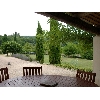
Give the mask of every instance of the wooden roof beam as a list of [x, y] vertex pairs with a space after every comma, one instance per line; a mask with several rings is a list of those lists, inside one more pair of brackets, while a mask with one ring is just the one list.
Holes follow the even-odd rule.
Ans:
[[68, 14], [72, 16], [73, 17], [77, 17], [81, 18], [93, 13], [94, 12], [66, 12], [66, 14]]
[[53, 18], [60, 21], [65, 22], [65, 23], [73, 26], [81, 29], [89, 32], [95, 34], [99, 35], [100, 33], [100, 28], [94, 26], [85, 22], [78, 18], [74, 17], [71, 16], [66, 13], [60, 12], [37, 12], [35, 13], [41, 14], [45, 16]]

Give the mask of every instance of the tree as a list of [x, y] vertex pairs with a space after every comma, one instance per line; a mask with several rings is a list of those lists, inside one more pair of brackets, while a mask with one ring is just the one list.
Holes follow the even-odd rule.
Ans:
[[7, 42], [8, 40], [7, 35], [5, 33], [2, 40], [4, 41], [2, 42]]
[[91, 60], [93, 60], [93, 48], [92, 48], [89, 50], [83, 51], [81, 54], [81, 58]]
[[17, 54], [15, 53], [20, 53], [22, 49], [21, 45], [14, 41], [9, 41], [2, 44], [2, 51], [5, 55], [6, 53], [8, 57], [8, 53]]
[[87, 58], [85, 59], [89, 58], [87, 59], [92, 59], [93, 57], [92, 58], [93, 52], [91, 51], [93, 47], [93, 38], [95, 35], [82, 30], [75, 27], [71, 26], [67, 24], [66, 26], [62, 25], [61, 30], [61, 34], [63, 34], [62, 40], [62, 44], [63, 48], [67, 43], [68, 42], [70, 42], [77, 43], [78, 47], [77, 51], [78, 49], [78, 54], [80, 54], [82, 58]]
[[44, 54], [48, 54], [49, 49], [49, 45], [47, 44], [49, 44], [49, 40], [48, 35], [49, 31], [44, 31], [43, 38], [44, 36], [43, 48], [44, 46]]
[[77, 54], [77, 49], [75, 44], [73, 43], [67, 43], [66, 47], [65, 45], [63, 49], [64, 50], [64, 54], [67, 56], [68, 56], [72, 55]]
[[28, 43], [24, 43], [26, 44], [22, 47], [22, 52], [24, 53], [28, 53], [33, 52], [33, 48], [32, 44], [31, 44], [27, 42]]
[[61, 62], [61, 45], [60, 47], [61, 40], [61, 36], [59, 27], [60, 25], [57, 20], [51, 19], [51, 17], [49, 21], [48, 21], [50, 24], [50, 32], [48, 32], [49, 44], [49, 60], [50, 64], [60, 64]]
[[18, 42], [17, 41], [17, 32], [15, 32], [14, 37], [14, 41]]
[[0, 47], [2, 43], [2, 36], [0, 34]]
[[44, 40], [43, 36], [43, 32], [40, 24], [38, 20], [38, 25], [36, 37], [36, 60], [40, 62], [40, 63], [44, 63], [44, 51], [43, 44]]

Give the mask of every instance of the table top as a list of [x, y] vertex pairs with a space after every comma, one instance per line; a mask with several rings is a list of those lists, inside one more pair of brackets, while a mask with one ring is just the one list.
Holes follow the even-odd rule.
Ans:
[[71, 77], [58, 75], [38, 75], [36, 76], [22, 76], [6, 80], [1, 83], [0, 82], [0, 87], [98, 87], [95, 83], [91, 83], [91, 82], [84, 81], [81, 79], [75, 77]]

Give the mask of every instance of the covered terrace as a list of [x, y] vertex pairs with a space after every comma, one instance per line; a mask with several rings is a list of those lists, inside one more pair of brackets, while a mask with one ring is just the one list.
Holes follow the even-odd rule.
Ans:
[[96, 77], [95, 82], [99, 87], [100, 85], [100, 76], [99, 78], [100, 74], [100, 12], [35, 12], [37, 13], [45, 16], [50, 17], [55, 19], [66, 23], [75, 27], [79, 28], [88, 32], [92, 34], [96, 34], [95, 38], [94, 36], [93, 39], [93, 72], [96, 73]]

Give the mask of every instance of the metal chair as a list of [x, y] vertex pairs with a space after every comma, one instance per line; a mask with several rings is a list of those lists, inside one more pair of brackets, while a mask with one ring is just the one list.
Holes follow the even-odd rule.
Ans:
[[42, 75], [42, 66], [40, 67], [23, 67], [23, 76], [32, 75]]
[[8, 68], [7, 67], [5, 68], [1, 68], [0, 71], [0, 83], [5, 80], [9, 79]]

